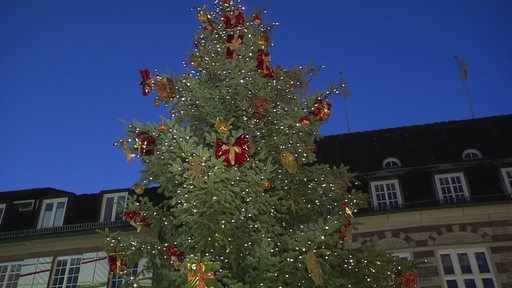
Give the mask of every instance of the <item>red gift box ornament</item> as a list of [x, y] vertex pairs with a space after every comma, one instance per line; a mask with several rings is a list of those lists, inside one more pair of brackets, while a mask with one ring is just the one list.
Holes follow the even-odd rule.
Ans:
[[138, 132], [136, 135], [136, 143], [134, 147], [138, 149], [140, 154], [143, 156], [153, 155], [155, 153], [156, 143], [156, 138], [147, 132]]
[[332, 104], [329, 102], [319, 98], [319, 99], [316, 100], [313, 108], [311, 114], [321, 121], [328, 120], [330, 116]]
[[243, 13], [240, 11], [236, 12], [229, 12], [225, 14], [223, 20], [225, 25], [227, 29], [232, 29], [237, 27], [243, 24], [245, 20], [244, 17]]
[[153, 85], [150, 73], [148, 69], [143, 69], [145, 70], [139, 70], [140, 73], [142, 77], [142, 81], [138, 84], [142, 86], [142, 90], [143, 96], [147, 96], [153, 89]]
[[205, 270], [211, 270], [212, 263], [203, 263], [201, 262], [197, 264], [189, 264], [188, 267], [189, 272], [187, 277], [189, 286], [187, 287], [192, 287], [203, 288], [214, 287], [209, 285], [207, 287], [206, 281], [211, 282], [215, 277], [213, 271], [205, 272]]
[[239, 166], [245, 163], [249, 158], [248, 154], [250, 150], [251, 145], [248, 136], [244, 134], [238, 137], [232, 145], [221, 140], [217, 138], [215, 145], [215, 153], [217, 158], [223, 157], [228, 167]]
[[116, 254], [117, 253], [110, 253], [108, 257], [109, 267], [109, 273], [114, 273], [118, 274], [124, 272], [126, 268], [127, 264], [127, 260], [126, 257], [118, 258]]
[[262, 72], [266, 78], [275, 79], [275, 75], [270, 64], [271, 58], [270, 54], [266, 51], [260, 49], [257, 55], [256, 56], [257, 63], [256, 68]]
[[243, 43], [243, 35], [237, 35], [231, 34], [227, 36], [226, 53], [226, 58], [229, 59], [233, 59], [236, 54], [236, 53], [241, 47]]

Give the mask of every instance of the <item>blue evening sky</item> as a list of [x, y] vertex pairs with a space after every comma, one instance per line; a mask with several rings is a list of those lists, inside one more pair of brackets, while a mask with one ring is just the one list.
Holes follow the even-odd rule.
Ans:
[[[186, 72], [181, 64], [192, 49], [198, 22], [192, 6], [213, 3], [209, 0], [169, 1], [152, 0], [146, 1], [55, 0], [39, 1], [0, 1], [0, 106], [2, 110], [0, 118], [0, 191], [47, 187], [51, 187], [77, 193], [95, 193], [105, 190], [131, 187], [138, 179], [139, 164], [126, 162], [122, 151], [111, 145], [124, 134], [124, 125], [118, 119], [153, 121], [165, 110], [153, 108], [152, 97], [141, 96], [139, 69], [147, 68], [180, 73]], [[343, 71], [353, 96], [347, 101], [351, 131], [355, 132], [471, 118], [453, 56], [458, 55], [469, 64], [468, 86], [476, 118], [512, 113], [512, 0], [331, 0], [300, 1], [282, 0], [244, 0], [247, 11], [267, 6], [267, 20], [281, 23], [273, 35], [272, 64], [285, 67], [313, 63], [327, 66], [313, 83], [313, 89], [322, 88], [339, 79], [338, 71]], [[348, 133], [342, 98], [335, 98], [332, 116], [322, 131], [324, 135]]]

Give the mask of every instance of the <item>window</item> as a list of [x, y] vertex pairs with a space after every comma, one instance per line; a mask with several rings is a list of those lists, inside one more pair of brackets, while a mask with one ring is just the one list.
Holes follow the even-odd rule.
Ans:
[[52, 284], [51, 288], [73, 288], [77, 287], [80, 269], [81, 261], [81, 257], [68, 257], [64, 258], [58, 258], [55, 264], [54, 275], [52, 280]]
[[373, 198], [374, 206], [377, 210], [386, 209], [397, 208], [402, 204], [398, 182], [398, 180], [387, 180], [381, 181], [371, 182], [371, 186]]
[[506, 189], [508, 192], [508, 193], [512, 194], [512, 167], [507, 167], [509, 168], [502, 168], [501, 170]]
[[467, 149], [463, 151], [462, 155], [462, 159], [465, 160], [471, 160], [478, 159], [482, 158], [482, 153], [479, 151], [475, 149]]
[[462, 173], [452, 173], [450, 174], [445, 174], [435, 175], [435, 179], [438, 193], [438, 195], [442, 203], [452, 203], [461, 202], [469, 200], [469, 195], [464, 176]]
[[38, 228], [44, 228], [62, 226], [67, 202], [67, 198], [59, 198], [57, 199], [47, 199], [43, 201], [41, 211], [41, 215], [39, 219], [39, 223]]
[[127, 199], [127, 192], [120, 193], [105, 194], [103, 198], [101, 217], [101, 222], [114, 221], [123, 219], [123, 214]]
[[3, 216], [6, 206], [6, 204], [0, 204], [0, 223], [2, 223]]
[[20, 211], [29, 211], [34, 209], [34, 205], [35, 201], [33, 199], [31, 200], [25, 200], [13, 201], [14, 206], [16, 206], [19, 212]]
[[475, 288], [479, 287], [486, 288], [493, 288], [497, 287], [494, 275], [487, 253], [484, 249], [468, 249], [454, 250], [452, 249], [448, 251], [439, 251], [439, 259], [441, 266], [443, 278], [448, 288]]
[[18, 286], [18, 282], [20, 275], [22, 264], [20, 263], [3, 263], [5, 264], [0, 264], [0, 287], [9, 288], [15, 288]]
[[401, 163], [399, 159], [393, 157], [389, 157], [389, 158], [384, 159], [382, 163], [382, 167], [385, 168], [390, 168], [401, 167]]

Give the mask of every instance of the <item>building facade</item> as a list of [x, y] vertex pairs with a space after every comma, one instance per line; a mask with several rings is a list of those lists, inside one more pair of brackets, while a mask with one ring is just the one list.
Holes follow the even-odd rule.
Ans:
[[363, 209], [355, 216], [359, 228], [353, 238], [352, 246], [373, 243], [399, 256], [423, 262], [419, 274], [419, 287], [430, 288], [512, 287], [512, 115], [414, 126], [331, 136], [324, 138], [318, 145], [318, 161], [335, 166], [343, 163], [359, 174], [356, 188], [369, 194], [371, 200], [369, 209]]
[[[8, 288], [13, 287], [109, 287], [113, 288], [122, 287], [123, 279], [110, 272], [109, 258], [103, 247], [104, 236], [96, 230], [108, 229], [113, 232], [132, 233], [134, 228], [123, 218], [124, 207], [131, 190], [113, 190], [92, 194], [76, 195], [72, 193], [49, 188], [0, 192], [0, 287]], [[138, 261], [131, 269], [134, 274], [142, 271], [145, 261]], [[143, 280], [141, 287], [151, 287], [150, 280]]]
[[[361, 190], [369, 195], [369, 207], [358, 211], [356, 217], [358, 228], [352, 239], [351, 247], [372, 243], [399, 256], [424, 262], [419, 271], [419, 286], [425, 288], [469, 288], [473, 287], [496, 288], [512, 288], [512, 115], [501, 116], [328, 136], [317, 143], [318, 161], [334, 166], [345, 165], [358, 174], [357, 181], [350, 188]], [[49, 188], [0, 192], [0, 287], [121, 287], [122, 281], [109, 271], [109, 257], [103, 250], [103, 236], [96, 231], [106, 229], [133, 234], [133, 227], [123, 219], [124, 205], [133, 191], [129, 189], [111, 190], [81, 195]], [[130, 268], [136, 273], [144, 271], [144, 260]], [[145, 193], [155, 201], [161, 200], [153, 188]], [[142, 281], [142, 286], [151, 287], [151, 282]]]

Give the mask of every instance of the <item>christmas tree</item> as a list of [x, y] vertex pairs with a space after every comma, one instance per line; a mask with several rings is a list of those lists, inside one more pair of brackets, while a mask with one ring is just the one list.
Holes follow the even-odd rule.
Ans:
[[[266, 25], [262, 9], [249, 13], [237, 0], [219, 0], [211, 7], [198, 8], [197, 16], [201, 26], [195, 37], [194, 49], [186, 63], [187, 72], [181, 75], [168, 75], [146, 69], [140, 71], [142, 95], [155, 95], [154, 106], [165, 106], [169, 114], [161, 116], [161, 123], [128, 123], [128, 135], [115, 144], [123, 148], [127, 159], [140, 158], [144, 165], [140, 181], [135, 184], [136, 195], [128, 203], [124, 217], [140, 231], [153, 231], [153, 233], [136, 233], [129, 240], [107, 232], [106, 249], [109, 253], [111, 272], [125, 276], [129, 285], [143, 287], [144, 278], [150, 277], [153, 287], [393, 287], [415, 279], [394, 257], [373, 247], [350, 249], [353, 212], [367, 203], [366, 196], [352, 189], [353, 175], [343, 166], [333, 168], [315, 162], [315, 143], [320, 137], [320, 126], [329, 119], [331, 108], [330, 97], [339, 93], [343, 86], [335, 83], [324, 91], [309, 93], [308, 84], [321, 67], [294, 67], [289, 69], [271, 64], [271, 37], [275, 24]], [[143, 190], [150, 186], [156, 186], [163, 199], [157, 203], [150, 201]], [[148, 259], [143, 271], [133, 276], [128, 267], [141, 258]]]

